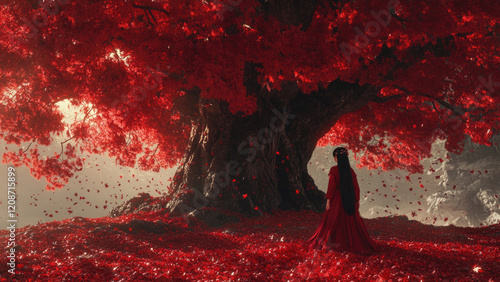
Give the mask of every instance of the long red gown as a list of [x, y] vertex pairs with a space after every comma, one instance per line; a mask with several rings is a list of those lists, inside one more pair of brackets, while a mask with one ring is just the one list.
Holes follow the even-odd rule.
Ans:
[[327, 193], [325, 198], [330, 200], [330, 210], [324, 213], [321, 223], [312, 236], [308, 241], [309, 248], [316, 249], [328, 248], [334, 250], [341, 251], [368, 252], [377, 251], [376, 243], [370, 237], [363, 221], [359, 213], [359, 185], [357, 181], [356, 175], [351, 168], [354, 183], [356, 201], [355, 206], [355, 215], [348, 215], [343, 208], [339, 183], [339, 173], [338, 166], [334, 166], [330, 169], [329, 176], [329, 181]]

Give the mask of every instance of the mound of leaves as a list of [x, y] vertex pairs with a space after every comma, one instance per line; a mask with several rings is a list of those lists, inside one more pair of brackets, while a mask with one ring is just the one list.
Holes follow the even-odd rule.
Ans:
[[[9, 274], [6, 262], [0, 265], [1, 281], [120, 281], [177, 280], [260, 281], [329, 281], [344, 280], [371, 281], [497, 281], [500, 276], [500, 225], [478, 228], [438, 227], [411, 221], [404, 217], [390, 217], [365, 220], [367, 228], [380, 247], [380, 252], [368, 255], [321, 250], [309, 250], [305, 244], [319, 223], [322, 215], [307, 211], [287, 211], [251, 218], [241, 218], [217, 227], [212, 227], [197, 218], [173, 217], [162, 211], [123, 215], [115, 218], [105, 217], [96, 219], [76, 218], [21, 228], [17, 233], [16, 262], [16, 275]], [[3, 230], [0, 234], [4, 239], [10, 234]], [[227, 214], [233, 218], [238, 215]]]

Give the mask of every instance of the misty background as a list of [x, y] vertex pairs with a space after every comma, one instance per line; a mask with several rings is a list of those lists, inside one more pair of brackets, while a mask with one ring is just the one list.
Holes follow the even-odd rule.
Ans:
[[[444, 148], [444, 141], [439, 141], [433, 144], [433, 157], [421, 161], [425, 172], [421, 174], [410, 174], [403, 170], [381, 171], [356, 167], [356, 161], [350, 153], [351, 165], [355, 171], [360, 185], [360, 212], [363, 218], [371, 218], [395, 215], [405, 215], [410, 219], [417, 220], [426, 224], [467, 226], [474, 227], [500, 223], [500, 150], [498, 146], [499, 135], [493, 139], [494, 146], [485, 146], [472, 143], [470, 139], [466, 139], [464, 152], [460, 155], [449, 154]], [[158, 172], [146, 171], [116, 165], [114, 160], [106, 156], [94, 155], [85, 155], [86, 159], [82, 170], [76, 173], [64, 188], [53, 191], [46, 190], [47, 181], [34, 179], [26, 167], [16, 167], [16, 197], [17, 228], [40, 223], [71, 218], [77, 216], [92, 218], [106, 216], [110, 210], [141, 193], [148, 193], [152, 196], [159, 196], [168, 191], [167, 187], [171, 184], [176, 168], [163, 169]], [[316, 147], [308, 166], [308, 170], [318, 188], [326, 192], [330, 167], [336, 165], [332, 155], [333, 146]], [[1, 163], [0, 168], [0, 185], [4, 188], [0, 195], [0, 220], [7, 228], [7, 181], [8, 165]], [[77, 110], [65, 102], [59, 105], [61, 110], [65, 115], [63, 122], [70, 124], [79, 118]], [[39, 146], [40, 155], [52, 156], [61, 150], [60, 142], [67, 138], [55, 136], [52, 147]], [[4, 140], [0, 140], [0, 155], [9, 150], [20, 150], [16, 145], [7, 145]], [[25, 143], [23, 149], [30, 144]]]

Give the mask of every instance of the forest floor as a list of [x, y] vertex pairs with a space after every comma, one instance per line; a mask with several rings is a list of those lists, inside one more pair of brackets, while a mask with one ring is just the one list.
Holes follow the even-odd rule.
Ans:
[[[440, 227], [422, 224], [400, 216], [365, 220], [367, 228], [380, 247], [380, 252], [368, 255], [321, 250], [309, 250], [305, 244], [321, 220], [322, 214], [305, 211], [282, 211], [260, 217], [247, 218], [215, 228], [195, 219], [188, 222], [181, 217], [171, 217], [161, 212], [146, 212], [112, 218], [85, 219], [80, 217], [22, 228], [16, 233], [16, 267], [14, 276], [8, 272], [9, 266], [3, 262], [0, 267], [0, 281], [185, 281], [346, 281], [500, 281], [500, 225], [478, 228]], [[0, 237], [7, 239], [8, 231], [0, 231]], [[8, 248], [4, 248], [5, 258], [9, 252]]]

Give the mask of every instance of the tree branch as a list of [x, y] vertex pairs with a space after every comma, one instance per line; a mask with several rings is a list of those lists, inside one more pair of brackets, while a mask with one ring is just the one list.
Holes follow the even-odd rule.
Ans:
[[[457, 106], [455, 106], [445, 101], [441, 100], [437, 98], [434, 98], [435, 101], [446, 108], [447, 108], [452, 111], [455, 115], [460, 116], [461, 116], [466, 112], [467, 112], [471, 111]], [[431, 98], [433, 97], [427, 96], [425, 96]]]
[[[456, 116], [464, 120], [464, 114], [473, 112], [478, 110], [482, 110], [485, 112], [470, 116], [475, 120], [480, 120], [486, 115], [490, 113], [495, 112], [495, 110], [484, 111], [484, 108], [464, 108], [450, 103], [442, 99], [436, 97], [432, 97], [431, 95], [423, 93], [417, 93], [416, 95], [425, 97], [430, 99], [436, 102], [440, 105], [449, 110]], [[413, 94], [406, 89], [398, 86], [392, 86], [404, 92], [409, 95]], [[433, 102], [432, 104], [435, 110], [439, 113], [439, 111]]]
[[154, 156], [158, 150], [159, 146], [159, 143], [158, 143], [154, 151], [151, 155], [151, 157], [155, 157]]
[[[152, 11], [155, 11], [163, 13], [167, 15], [168, 16], [170, 15], [166, 10], [159, 8], [143, 5], [140, 5], [134, 4], [132, 6], [135, 8], [142, 9], [144, 12], [146, 16], [148, 23], [148, 25], [154, 26], [156, 23], [157, 25], [157, 21]], [[150, 16], [153, 21], [153, 22], [150, 20]]]
[[59, 156], [59, 159], [62, 155], [63, 156], [64, 143], [65, 143], [75, 138], [75, 136], [72, 137], [66, 140], [61, 142], [60, 145], [61, 143], [61, 152]]
[[171, 15], [165, 10], [160, 8], [152, 7], [144, 5], [141, 5], [133, 4], [133, 7], [136, 8], [137, 8], [150, 11], [152, 10], [157, 11], [163, 13], [167, 15]]
[[377, 95], [373, 96], [372, 101], [376, 103], [381, 103], [379, 104], [385, 103], [389, 101], [402, 98], [402, 95], [398, 94], [396, 95], [389, 96], [385, 97], [382, 97]]
[[30, 142], [30, 143], [26, 150], [25, 150], [20, 154], [24, 154], [27, 150], [28, 151], [32, 144], [32, 142]]
[[149, 6], [144, 5], [140, 5], [134, 4], [132, 6], [135, 8], [141, 9], [145, 11], [145, 12], [147, 11], [152, 15], [151, 9], [152, 10], [157, 11], [163, 13], [167, 15], [169, 15], [171, 14], [167, 11], [163, 9]]

